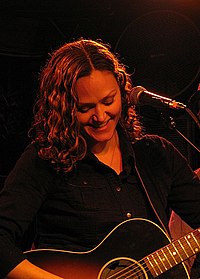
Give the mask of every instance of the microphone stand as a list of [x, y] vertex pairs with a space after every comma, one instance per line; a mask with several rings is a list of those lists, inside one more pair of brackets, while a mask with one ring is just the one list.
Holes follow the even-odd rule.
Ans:
[[[200, 149], [195, 145], [176, 128], [176, 123], [173, 117], [171, 116], [169, 116], [170, 123], [169, 124], [169, 128], [173, 129], [187, 141], [194, 149], [200, 153]], [[186, 107], [185, 109], [186, 111], [192, 118], [195, 122], [200, 129], [200, 124], [199, 120], [196, 116], [190, 109]]]
[[198, 118], [196, 116], [190, 109], [186, 107], [185, 109], [186, 111], [192, 118], [195, 122], [197, 125], [199, 129], [200, 127], [200, 122]]

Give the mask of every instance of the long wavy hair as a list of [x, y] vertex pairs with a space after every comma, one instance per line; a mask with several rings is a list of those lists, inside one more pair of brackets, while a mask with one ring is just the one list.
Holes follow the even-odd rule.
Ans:
[[122, 105], [122, 111], [119, 123], [123, 128], [131, 141], [135, 141], [142, 136], [142, 129], [136, 112], [133, 106], [131, 106], [129, 97], [132, 87], [131, 77], [126, 71], [125, 67], [119, 60], [117, 56], [110, 51], [110, 46], [99, 41], [81, 39], [73, 42], [67, 43], [52, 53], [46, 64], [40, 73], [39, 82], [39, 87], [37, 99], [34, 108], [34, 119], [29, 134], [32, 141], [37, 143], [39, 147], [38, 154], [40, 158], [50, 161], [58, 172], [68, 173], [73, 169], [77, 161], [83, 159], [87, 151], [87, 143], [83, 136], [76, 116], [78, 99], [74, 89], [76, 81], [81, 77], [90, 75], [92, 69], [101, 70], [107, 70], [113, 73], [117, 81], [121, 91]]

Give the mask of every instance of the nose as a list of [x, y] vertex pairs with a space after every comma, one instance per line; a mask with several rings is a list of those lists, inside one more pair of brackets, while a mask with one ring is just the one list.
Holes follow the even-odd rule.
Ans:
[[106, 117], [106, 113], [102, 105], [101, 107], [101, 104], [97, 104], [95, 108], [94, 107], [94, 112], [92, 117], [93, 121], [98, 122], [104, 122]]

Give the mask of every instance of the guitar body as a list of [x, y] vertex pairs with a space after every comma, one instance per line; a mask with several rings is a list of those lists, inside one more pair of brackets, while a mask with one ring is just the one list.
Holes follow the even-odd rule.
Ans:
[[67, 279], [107, 279], [105, 278], [122, 279], [127, 278], [131, 279], [135, 278], [144, 279], [148, 279], [157, 277], [164, 279], [187, 279], [189, 276], [183, 264], [179, 264], [158, 276], [152, 275], [145, 263], [142, 259], [170, 242], [162, 229], [152, 222], [144, 219], [137, 218], [135, 219], [128, 220], [118, 225], [98, 246], [91, 250], [86, 252], [76, 252], [47, 249], [41, 249], [24, 252], [29, 260], [36, 265], [50, 272]]

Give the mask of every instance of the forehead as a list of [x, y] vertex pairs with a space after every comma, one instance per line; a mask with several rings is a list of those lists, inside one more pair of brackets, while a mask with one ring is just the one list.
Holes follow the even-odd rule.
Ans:
[[83, 77], [79, 78], [77, 81], [75, 85], [75, 89], [80, 103], [91, 102], [95, 102], [100, 100], [119, 90], [119, 87], [117, 82], [114, 76], [111, 72], [107, 71], [105, 71], [93, 70], [90, 75]]

